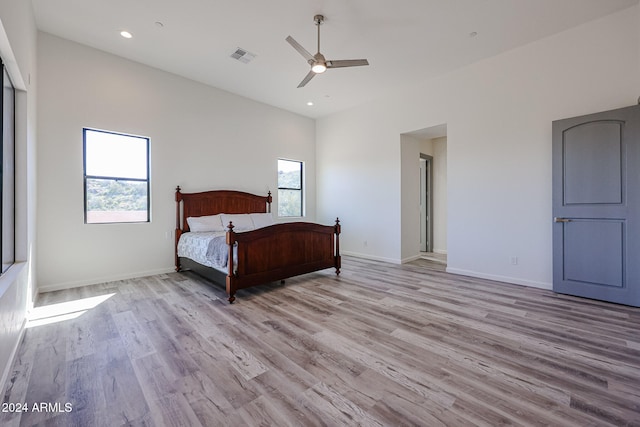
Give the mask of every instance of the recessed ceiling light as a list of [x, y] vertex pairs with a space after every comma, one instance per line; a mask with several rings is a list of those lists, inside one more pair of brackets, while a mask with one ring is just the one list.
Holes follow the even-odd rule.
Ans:
[[312, 106], [315, 104], [311, 101], [308, 101], [306, 105], [308, 106]]
[[120, 32], [120, 35], [125, 38], [129, 39], [133, 37], [131, 33], [125, 30], [124, 30]]

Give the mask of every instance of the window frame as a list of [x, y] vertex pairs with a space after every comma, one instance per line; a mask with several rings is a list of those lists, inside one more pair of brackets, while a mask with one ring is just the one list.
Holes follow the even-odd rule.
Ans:
[[[305, 196], [304, 187], [305, 183], [304, 176], [304, 161], [291, 159], [282, 158], [277, 158], [278, 164], [279, 162], [284, 161], [282, 162], [299, 163], [300, 183], [300, 188], [284, 187], [280, 187], [279, 176], [280, 168], [279, 163], [277, 168], [278, 172], [277, 182], [278, 198], [278, 217], [285, 218], [301, 218], [305, 216]], [[300, 191], [300, 215], [281, 215], [280, 203], [281, 199], [280, 194], [280, 190], [295, 191]]]
[[[2, 264], [0, 275], [5, 274], [16, 261], [16, 136], [16, 89], [2, 60], [0, 58], [0, 81], [2, 88], [2, 93], [0, 93], [0, 243], [0, 259]], [[6, 152], [5, 129], [5, 119], [8, 118], [12, 123], [9, 125], [11, 129], [10, 142], [11, 146], [9, 152], [11, 156], [10, 160], [10, 164], [8, 168], [11, 172], [10, 177], [11, 182], [9, 187], [5, 189], [5, 156]], [[5, 86], [6, 82], [11, 89], [10, 111], [6, 113]], [[9, 207], [5, 206], [5, 200], [8, 196], [10, 200]], [[5, 194], [5, 190], [10, 190], [10, 195]], [[4, 229], [7, 225], [11, 226], [10, 230]], [[6, 224], [7, 214], [10, 224]], [[9, 237], [6, 235], [5, 231], [8, 231]]]
[[[83, 182], [84, 204], [84, 224], [94, 225], [99, 224], [138, 224], [151, 222], [151, 206], [150, 161], [150, 138], [148, 137], [112, 131], [90, 128], [83, 128]], [[146, 140], [146, 179], [126, 177], [89, 175], [87, 173], [87, 132], [96, 132], [135, 138]], [[146, 211], [147, 215], [145, 220], [127, 221], [91, 222], [88, 221], [88, 204], [87, 181], [91, 179], [109, 180], [116, 181], [139, 182], [146, 182], [147, 197], [146, 204]]]

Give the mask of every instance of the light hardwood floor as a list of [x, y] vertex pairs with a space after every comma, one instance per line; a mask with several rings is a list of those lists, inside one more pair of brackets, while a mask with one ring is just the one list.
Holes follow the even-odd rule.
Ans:
[[[109, 283], [40, 295], [38, 306], [65, 308], [53, 304], [77, 300], [100, 302], [87, 298], [112, 295], [74, 319], [28, 328], [2, 396], [4, 404], [27, 403], [30, 412], [0, 412], [0, 425], [115, 426], [121, 425], [190, 426], [294, 426], [388, 425], [453, 426], [544, 425], [561, 426], [640, 425], [640, 309], [554, 294], [552, 292], [447, 274], [423, 260], [400, 266], [344, 257], [341, 277], [328, 270], [237, 293], [237, 303], [229, 305], [223, 290], [187, 272]], [[31, 404], [51, 403], [43, 412], [32, 412]]]

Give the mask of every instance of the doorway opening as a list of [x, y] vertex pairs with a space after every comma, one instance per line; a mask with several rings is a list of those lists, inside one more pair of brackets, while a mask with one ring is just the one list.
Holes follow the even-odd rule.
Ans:
[[446, 266], [447, 262], [447, 253], [439, 252], [434, 251], [434, 246], [433, 242], [434, 236], [434, 217], [433, 188], [434, 180], [433, 176], [434, 164], [434, 157], [420, 152], [420, 258], [429, 262]]
[[447, 259], [447, 126], [445, 124], [401, 134], [401, 204], [402, 262], [408, 262], [419, 259], [446, 265]]

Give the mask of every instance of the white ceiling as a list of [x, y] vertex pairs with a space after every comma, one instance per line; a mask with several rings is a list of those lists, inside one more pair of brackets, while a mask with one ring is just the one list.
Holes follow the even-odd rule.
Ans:
[[[393, 0], [231, 0], [32, 0], [38, 26], [40, 30], [201, 82], [249, 98], [314, 118], [330, 114], [396, 91], [409, 90], [411, 86], [448, 71], [637, 4], [639, 0]], [[289, 34], [313, 54], [316, 50], [316, 28], [313, 21], [314, 14], [324, 14], [325, 22], [321, 29], [321, 52], [329, 59], [368, 59], [371, 66], [328, 70], [325, 74], [316, 76], [304, 89], [296, 87], [309, 70], [309, 64], [284, 40]], [[257, 55], [251, 63], [244, 64], [229, 57], [239, 46]], [[127, 41], [118, 34], [124, 28], [135, 36]], [[312, 107], [305, 105], [309, 100], [315, 103]]]

